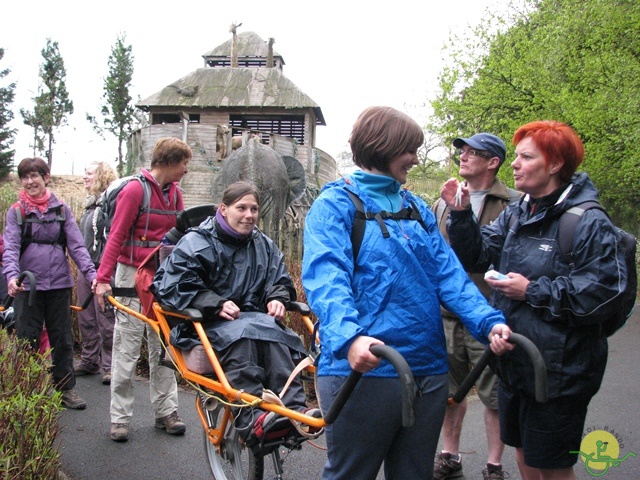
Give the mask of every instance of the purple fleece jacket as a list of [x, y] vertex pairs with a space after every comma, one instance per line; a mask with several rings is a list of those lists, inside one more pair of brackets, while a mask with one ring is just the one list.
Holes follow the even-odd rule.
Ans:
[[[36, 290], [42, 291], [74, 287], [74, 280], [65, 251], [60, 244], [31, 243], [20, 257], [22, 231], [17, 220], [16, 209], [12, 207], [7, 211], [4, 236], [5, 250], [3, 256], [3, 272], [8, 282], [17, 277], [26, 270], [30, 271], [34, 274], [36, 281]], [[31, 225], [32, 238], [41, 241], [54, 241], [59, 238], [60, 222], [55, 220], [57, 207], [62, 204], [65, 214], [64, 228], [66, 236], [66, 245], [69, 255], [77, 265], [79, 270], [90, 283], [96, 278], [96, 272], [85, 246], [84, 241], [76, 221], [68, 205], [58, 199], [55, 195], [51, 194], [49, 208], [44, 214], [36, 210], [31, 210], [23, 204], [26, 217], [37, 217], [49, 223], [35, 223]], [[25, 291], [33, 288], [25, 281], [24, 285]]]

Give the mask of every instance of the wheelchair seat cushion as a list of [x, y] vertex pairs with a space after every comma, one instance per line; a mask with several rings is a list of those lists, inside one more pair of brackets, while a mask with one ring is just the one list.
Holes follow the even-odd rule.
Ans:
[[213, 368], [202, 345], [197, 345], [189, 350], [183, 350], [182, 353], [183, 358], [188, 369], [193, 372], [204, 375], [214, 374]]

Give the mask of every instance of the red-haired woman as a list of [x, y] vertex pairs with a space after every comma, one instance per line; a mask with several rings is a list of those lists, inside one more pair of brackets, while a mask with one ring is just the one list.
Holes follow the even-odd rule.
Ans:
[[505, 444], [514, 446], [522, 479], [575, 479], [573, 468], [579, 450], [588, 404], [600, 387], [605, 369], [608, 350], [606, 338], [600, 334], [600, 324], [616, 313], [627, 279], [627, 272], [615, 228], [605, 213], [598, 209], [587, 209], [577, 224], [570, 260], [561, 252], [558, 243], [559, 220], [564, 212], [584, 202], [598, 200], [597, 190], [585, 172], [575, 173], [584, 156], [584, 147], [576, 132], [566, 124], [556, 121], [537, 121], [521, 126], [514, 135], [515, 157], [512, 163], [516, 188], [526, 194], [519, 202], [511, 204], [492, 225], [479, 227], [471, 212], [469, 192], [463, 187], [461, 204], [456, 205], [457, 180], [448, 180], [443, 187], [441, 196], [451, 208], [449, 234], [452, 246], [468, 271], [478, 272], [493, 268], [510, 277], [505, 280], [486, 280], [493, 290], [491, 300], [493, 306], [503, 311], [512, 330], [529, 338], [542, 353], [548, 372], [548, 403], [535, 402], [533, 368], [522, 349], [515, 349], [496, 360], [499, 377], [499, 408], [501, 437]]

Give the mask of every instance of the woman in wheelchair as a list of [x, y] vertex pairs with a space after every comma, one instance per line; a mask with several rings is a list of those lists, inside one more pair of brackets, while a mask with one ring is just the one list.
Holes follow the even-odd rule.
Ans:
[[[234, 388], [258, 396], [266, 389], [278, 392], [283, 388], [295, 366], [306, 354], [301, 340], [293, 331], [282, 324], [288, 302], [296, 300], [296, 292], [283, 260], [283, 255], [274, 242], [256, 227], [259, 215], [259, 193], [254, 185], [244, 182], [237, 182], [227, 187], [215, 213], [196, 228], [191, 229], [182, 237], [156, 273], [152, 287], [159, 302], [179, 310], [194, 308], [201, 312], [207, 335], [217, 353], [228, 380]], [[288, 419], [271, 412], [256, 413], [253, 408], [239, 408], [235, 421], [235, 427], [249, 444], [264, 440], [270, 440], [287, 435], [293, 427]], [[305, 391], [298, 379], [294, 380], [281, 398], [285, 406], [312, 416], [320, 416], [319, 410], [307, 408]], [[199, 343], [193, 325], [182, 324], [172, 329], [171, 344], [182, 349], [189, 349]]]

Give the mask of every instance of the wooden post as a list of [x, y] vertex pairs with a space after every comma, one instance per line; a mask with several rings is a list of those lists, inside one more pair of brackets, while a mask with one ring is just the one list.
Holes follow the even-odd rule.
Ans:
[[266, 68], [270, 68], [274, 67], [273, 48], [273, 44], [275, 43], [275, 39], [271, 36], [268, 40], [268, 49], [266, 63]]
[[232, 22], [229, 32], [232, 33], [231, 54], [231, 67], [238, 67], [237, 39], [236, 32], [237, 28], [243, 24], [241, 23], [237, 24]]

